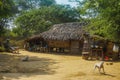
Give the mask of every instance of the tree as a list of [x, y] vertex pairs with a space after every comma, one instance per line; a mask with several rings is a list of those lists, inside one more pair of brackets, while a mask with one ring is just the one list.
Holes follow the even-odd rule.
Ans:
[[16, 11], [16, 9], [13, 1], [11, 0], [1, 0], [0, 3], [0, 36], [4, 35], [2, 34], [5, 33], [5, 28], [7, 25], [6, 24], [8, 20], [9, 17], [13, 15], [14, 11]]
[[42, 6], [49, 6], [57, 4], [56, 3], [56, 1], [54, 0], [40, 0], [40, 1], [39, 5]]
[[88, 27], [89, 31], [93, 34], [101, 35], [102, 36], [115, 41], [120, 41], [120, 35], [119, 37], [120, 31], [120, 13], [119, 15], [120, 11], [120, 0], [84, 0], [81, 2], [79, 3], [82, 3], [82, 7], [81, 5], [80, 8], [83, 12], [84, 13], [84, 17], [85, 15], [87, 20], [88, 18], [91, 22], [89, 26]]
[[39, 8], [42, 6], [49, 6], [57, 4], [56, 3], [56, 1], [54, 0], [14, 0], [19, 10], [19, 11], [23, 11], [26, 10], [24, 11], [32, 9]]
[[21, 36], [27, 37], [31, 35], [32, 34], [40, 33], [49, 29], [51, 25], [59, 23], [72, 22], [78, 21], [80, 17], [79, 12], [76, 12], [78, 11], [74, 8], [69, 7], [71, 6], [56, 5], [52, 5], [54, 6], [48, 6], [50, 7], [45, 6], [41, 7], [41, 8], [28, 11], [22, 13], [16, 20], [16, 22], [15, 22], [18, 28], [21, 28], [22, 31], [20, 32], [22, 33]]

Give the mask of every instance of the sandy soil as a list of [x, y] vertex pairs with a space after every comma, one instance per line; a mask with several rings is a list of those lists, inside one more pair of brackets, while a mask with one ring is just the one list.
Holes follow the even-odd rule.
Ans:
[[[68, 55], [60, 54], [61, 53], [56, 54], [48, 53], [49, 54], [43, 53], [38, 53], [25, 51], [21, 50], [20, 53], [22, 54], [14, 54], [8, 53], [4, 53], [3, 52], [4, 56], [0, 56], [1, 57], [0, 62], [0, 75], [1, 79], [0, 80], [120, 80], [120, 62], [113, 62], [113, 65], [108, 65], [106, 64], [111, 62], [106, 62], [104, 63], [105, 69], [106, 74], [100, 74], [97, 69], [94, 71], [93, 72], [93, 67], [96, 62], [100, 62], [98, 61], [90, 61], [84, 60], [79, 56]], [[25, 62], [23, 62], [22, 63], [21, 58], [25, 56], [28, 55], [29, 57], [29, 61]], [[5, 57], [6, 56], [8, 57]], [[2, 59], [3, 58], [5, 59]]]

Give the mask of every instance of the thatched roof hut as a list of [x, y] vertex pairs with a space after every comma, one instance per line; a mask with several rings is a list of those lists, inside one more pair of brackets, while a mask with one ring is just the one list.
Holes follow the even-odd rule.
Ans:
[[74, 22], [73, 23], [69, 23], [57, 24], [53, 25], [50, 30], [49, 30], [45, 32], [41, 33], [41, 36], [46, 40], [49, 47], [50, 48], [57, 48], [60, 49], [58, 48], [70, 49], [68, 50], [72, 53], [80, 53], [82, 51], [83, 41], [84, 36], [85, 32], [83, 28], [84, 25], [85, 27], [86, 23]]
[[44, 32], [41, 34], [44, 39], [47, 40], [63, 40], [61, 41], [70, 40], [81, 40], [83, 37], [83, 35], [85, 31], [82, 29], [84, 25], [85, 27], [86, 23], [83, 23], [75, 22], [73, 23], [69, 23], [59, 24], [53, 25], [53, 27], [49, 30], [45, 32]]
[[40, 47], [46, 47], [47, 45], [47, 49], [48, 48], [50, 52], [55, 50], [54, 49], [54, 47], [57, 51], [62, 52], [64, 52], [67, 48], [67, 52], [68, 51], [71, 53], [81, 53], [82, 51], [84, 38], [84, 34], [86, 34], [85, 30], [82, 28], [88, 23], [80, 22], [82, 23], [78, 22], [72, 22], [74, 23], [69, 23], [57, 24], [53, 25], [49, 30], [44, 32], [37, 35], [35, 35], [29, 38], [28, 41], [30, 43], [34, 43], [36, 45], [37, 43], [37, 45], [42, 43], [44, 45]]

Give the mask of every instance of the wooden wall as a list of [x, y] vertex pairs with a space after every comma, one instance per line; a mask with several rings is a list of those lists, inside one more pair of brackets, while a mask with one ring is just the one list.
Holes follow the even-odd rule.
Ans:
[[61, 41], [53, 40], [55, 41], [50, 40], [52, 41], [46, 41], [48, 42], [48, 46], [54, 48], [64, 48], [65, 50], [65, 48], [69, 49], [71, 54], [81, 54], [82, 53], [83, 45], [83, 41], [76, 40], [68, 41]]
[[113, 49], [114, 43], [110, 42], [108, 42], [107, 47], [107, 51], [108, 55], [109, 53], [113, 53]]
[[113, 49], [114, 43], [112, 42], [108, 42], [107, 48], [107, 52], [106, 56], [108, 56], [108, 57], [113, 59], [114, 60], [118, 60], [119, 56], [118, 57], [119, 52], [114, 52]]
[[70, 41], [59, 41], [55, 40], [53, 41], [48, 41], [48, 45], [49, 47], [62, 48], [69, 48], [70, 46]]
[[71, 53], [74, 54], [81, 54], [82, 52], [83, 45], [83, 41], [71, 41]]

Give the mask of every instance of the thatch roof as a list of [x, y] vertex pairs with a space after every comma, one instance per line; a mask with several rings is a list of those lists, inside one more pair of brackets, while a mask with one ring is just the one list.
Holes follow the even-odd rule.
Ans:
[[49, 30], [45, 32], [41, 33], [41, 35], [44, 39], [49, 40], [81, 40], [83, 38], [83, 34], [86, 32], [83, 30], [83, 26], [84, 26], [87, 24], [85, 23], [73, 22], [75, 23], [69, 23], [59, 24], [53, 25], [53, 27]]
[[90, 38], [98, 40], [105, 40], [107, 39], [103, 37], [98, 35], [90, 35]]
[[39, 39], [43, 39], [39, 33], [38, 35], [34, 35], [28, 38], [26, 41], [31, 41]]

